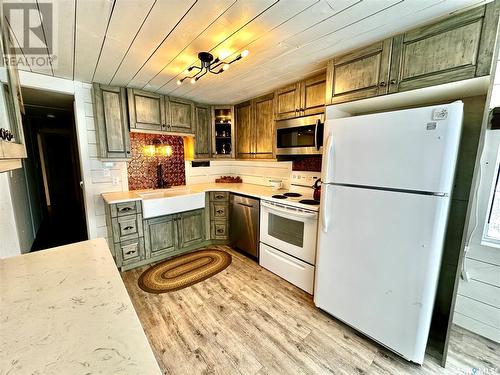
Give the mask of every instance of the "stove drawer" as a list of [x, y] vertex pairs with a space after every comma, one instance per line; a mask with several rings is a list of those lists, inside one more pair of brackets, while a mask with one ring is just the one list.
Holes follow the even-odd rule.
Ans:
[[310, 294], [313, 294], [315, 267], [271, 247], [263, 243], [260, 243], [260, 251], [259, 264], [265, 268], [300, 288]]

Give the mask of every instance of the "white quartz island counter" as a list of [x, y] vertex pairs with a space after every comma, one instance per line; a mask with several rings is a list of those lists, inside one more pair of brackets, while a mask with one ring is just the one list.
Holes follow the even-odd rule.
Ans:
[[105, 239], [97, 239], [0, 260], [0, 374], [162, 374], [159, 368], [106, 243]]

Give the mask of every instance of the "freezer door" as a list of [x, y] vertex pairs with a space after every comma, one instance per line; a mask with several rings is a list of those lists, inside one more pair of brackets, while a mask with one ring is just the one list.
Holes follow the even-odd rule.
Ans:
[[[322, 185], [322, 210], [328, 211], [326, 215], [321, 215], [319, 231], [314, 300], [317, 306], [413, 362], [422, 363], [429, 331], [440, 265], [449, 202], [450, 198], [329, 185]], [[324, 221], [325, 217], [330, 219], [327, 226]]]
[[334, 183], [371, 186], [418, 191], [451, 193], [461, 131], [463, 102], [455, 102], [451, 104], [337, 119], [328, 120], [325, 124], [322, 179], [323, 183]]

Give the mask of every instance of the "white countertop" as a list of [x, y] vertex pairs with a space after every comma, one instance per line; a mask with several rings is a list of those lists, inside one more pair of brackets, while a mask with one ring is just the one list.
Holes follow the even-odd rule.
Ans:
[[[283, 200], [272, 198], [272, 195], [281, 194], [289, 190], [275, 190], [271, 187], [246, 183], [203, 183], [201, 184], [193, 184], [173, 187], [167, 190], [174, 192], [178, 192], [178, 195], [182, 195], [194, 193], [213, 191], [227, 191], [238, 194], [241, 194], [257, 198], [310, 210], [315, 211], [319, 211], [319, 206], [309, 205], [298, 203], [298, 199], [292, 199], [290, 198]], [[132, 201], [142, 200], [143, 198], [136, 193], [153, 191], [153, 189], [147, 190], [117, 192], [103, 193], [102, 196], [106, 203], [111, 204]], [[311, 195], [301, 197], [300, 199], [312, 199], [312, 188]]]
[[161, 374], [142, 327], [104, 239], [97, 239], [0, 260], [0, 374], [113, 374]]

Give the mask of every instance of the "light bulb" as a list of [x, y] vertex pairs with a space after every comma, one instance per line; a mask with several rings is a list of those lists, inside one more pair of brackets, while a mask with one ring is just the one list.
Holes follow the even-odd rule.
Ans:
[[196, 82], [196, 78], [192, 77], [194, 78], [191, 78], [190, 82], [192, 83], [190, 84], [195, 84]]
[[179, 79], [178, 81], [177, 79], [177, 85], [181, 85], [182, 83], [183, 82]]
[[248, 50], [245, 50], [241, 52], [241, 57], [244, 58], [248, 56], [249, 52]]
[[223, 65], [223, 70], [225, 71], [229, 69], [230, 65], [226, 63], [226, 64]]

